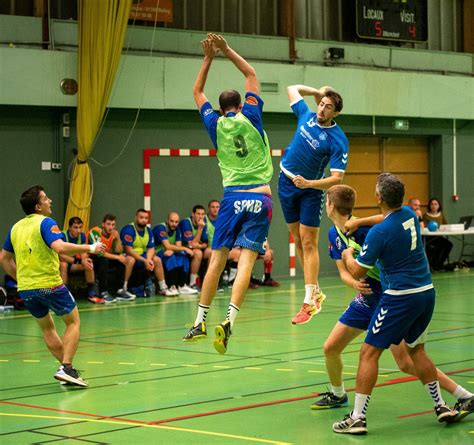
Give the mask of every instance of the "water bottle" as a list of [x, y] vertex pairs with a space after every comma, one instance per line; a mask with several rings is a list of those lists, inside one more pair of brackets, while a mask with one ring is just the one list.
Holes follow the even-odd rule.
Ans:
[[229, 275], [227, 271], [228, 270], [225, 270], [222, 276], [222, 284], [224, 288], [228, 288], [229, 282]]
[[14, 306], [12, 305], [4, 305], [0, 306], [0, 313], [6, 313], [10, 312], [14, 310]]

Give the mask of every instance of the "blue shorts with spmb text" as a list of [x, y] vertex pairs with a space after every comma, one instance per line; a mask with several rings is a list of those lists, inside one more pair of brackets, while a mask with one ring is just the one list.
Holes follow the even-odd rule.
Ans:
[[230, 249], [235, 246], [237, 246], [261, 253], [265, 253], [264, 243], [267, 240], [269, 228], [272, 217], [272, 197], [266, 194], [251, 192], [237, 192], [229, 191], [224, 194], [219, 211], [218, 217], [215, 224], [215, 228], [212, 249], [219, 249], [223, 247]]

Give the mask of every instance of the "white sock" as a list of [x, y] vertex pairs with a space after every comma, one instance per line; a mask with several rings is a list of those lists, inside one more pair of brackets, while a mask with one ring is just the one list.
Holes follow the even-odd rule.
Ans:
[[458, 385], [453, 393], [452, 393], [455, 398], [459, 401], [459, 400], [471, 398], [473, 395], [472, 393], [468, 391], [464, 388], [462, 386]]
[[197, 274], [195, 274], [191, 273], [190, 276], [190, 280], [189, 285], [191, 286], [195, 284], [196, 284]]
[[235, 278], [237, 274], [237, 268], [230, 268], [229, 273], [229, 282], [233, 282], [231, 281], [235, 280]]
[[344, 383], [342, 383], [342, 386], [336, 386], [330, 385], [331, 391], [333, 394], [340, 398], [341, 396], [342, 398], [345, 394]]
[[227, 316], [226, 314], [226, 319], [230, 321], [231, 325], [232, 328], [234, 323], [234, 322], [239, 312], [239, 308], [235, 305], [231, 303], [230, 303], [228, 307]]
[[424, 385], [432, 398], [434, 403], [434, 406], [445, 405], [445, 403], [442, 397], [440, 388], [439, 381], [435, 380]]
[[128, 287], [128, 281], [124, 281], [123, 288], [121, 288], [125, 291], [127, 291]]
[[350, 415], [353, 420], [363, 417], [365, 417], [370, 400], [371, 396], [369, 395], [362, 394], [356, 393], [355, 396], [354, 409], [351, 413]]
[[194, 326], [198, 326], [198, 324], [205, 321], [210, 308], [210, 306], [204, 305], [200, 303], [198, 305], [198, 310], [197, 317], [194, 323]]
[[305, 287], [305, 294], [304, 303], [312, 305], [314, 305], [314, 301], [312, 297], [313, 297], [313, 293], [316, 292], [317, 285], [313, 284], [306, 284]]
[[158, 282], [160, 290], [163, 290], [167, 289], [167, 285], [165, 280], [162, 280]]

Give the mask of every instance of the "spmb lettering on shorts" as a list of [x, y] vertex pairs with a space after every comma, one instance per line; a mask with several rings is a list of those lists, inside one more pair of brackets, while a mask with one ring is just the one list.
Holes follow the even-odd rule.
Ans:
[[235, 201], [234, 204], [234, 210], [235, 214], [242, 213], [240, 212], [245, 212], [260, 213], [262, 209], [262, 201], [260, 200], [244, 200], [240, 201]]

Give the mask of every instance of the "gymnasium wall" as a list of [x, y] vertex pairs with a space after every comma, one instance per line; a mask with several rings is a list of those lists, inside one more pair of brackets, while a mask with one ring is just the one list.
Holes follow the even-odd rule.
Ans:
[[[18, 200], [20, 192], [36, 183], [44, 184], [53, 200], [54, 215], [61, 224], [68, 189], [67, 168], [73, 156], [72, 151], [75, 146], [75, 113], [73, 108], [0, 106], [0, 150], [2, 162], [0, 198], [3, 210], [0, 214], [0, 238], [4, 237], [10, 225], [22, 216]], [[143, 148], [213, 148], [196, 112], [142, 110], [129, 143], [122, 155], [109, 166], [101, 167], [92, 161], [91, 165], [94, 176], [94, 192], [91, 221], [99, 223], [104, 213], [111, 212], [117, 214], [119, 226], [130, 222], [136, 209], [143, 206]], [[447, 119], [412, 119], [410, 130], [402, 136], [426, 136], [430, 142], [431, 176], [430, 189], [443, 201], [449, 219], [456, 222], [460, 215], [473, 213], [472, 188], [467, 180], [472, 170], [474, 132], [472, 122], [458, 121], [458, 193], [461, 198], [456, 204], [449, 201], [452, 194], [452, 152], [451, 121]], [[169, 210], [176, 210], [183, 216], [187, 216], [195, 203], [206, 204], [210, 198], [220, 198], [222, 190], [215, 158], [168, 158], [158, 157], [151, 160], [152, 206], [153, 223], [162, 222]], [[94, 159], [104, 165], [109, 164], [122, 150], [137, 112], [129, 109], [112, 109], [109, 114], [93, 155]], [[269, 238], [276, 254], [275, 275], [288, 274], [288, 236], [278, 200], [275, 174], [273, 188], [275, 198], [274, 217]], [[267, 113], [264, 119], [273, 149], [284, 148], [293, 135], [296, 122], [291, 114]], [[372, 135], [372, 118], [352, 116], [340, 116], [339, 123], [349, 136]], [[335, 273], [336, 269], [326, 255], [328, 220], [324, 218], [321, 230], [321, 274]], [[376, 118], [375, 137], [401, 137], [391, 126], [391, 118]], [[55, 123], [60, 121], [64, 112], [69, 112], [71, 121], [71, 137], [67, 139], [55, 136]], [[56, 139], [59, 143], [59, 161], [63, 165], [60, 171], [41, 171], [41, 161], [54, 160]], [[274, 158], [275, 171], [278, 171], [279, 158]]]
[[[441, 199], [449, 219], [454, 222], [462, 215], [474, 213], [470, 176], [474, 162], [474, 103], [473, 54], [467, 54], [336, 43], [345, 48], [346, 60], [325, 67], [324, 50], [335, 43], [298, 39], [296, 43], [299, 58], [296, 64], [288, 64], [288, 41], [283, 38], [232, 35], [229, 39], [233, 46], [252, 61], [262, 82], [262, 95], [265, 101], [265, 124], [273, 149], [283, 149], [292, 137], [297, 122], [289, 111], [285, 89], [288, 84], [332, 85], [342, 92], [345, 101], [344, 112], [337, 121], [349, 136], [402, 137], [424, 136], [430, 143], [430, 192]], [[148, 56], [152, 30], [137, 28], [127, 34], [128, 55], [123, 57], [106, 122], [93, 156], [104, 168], [91, 161], [94, 178], [94, 196], [92, 206], [92, 221], [99, 222], [105, 212], [117, 213], [119, 226], [130, 222], [136, 208], [143, 206], [143, 149], [152, 147], [175, 148], [211, 148], [211, 144], [195, 110], [191, 89], [201, 59], [198, 42], [205, 35], [199, 32], [168, 30], [157, 30], [153, 57]], [[18, 203], [18, 195], [31, 184], [42, 183], [53, 199], [55, 216], [61, 224], [68, 192], [68, 166], [73, 157], [72, 151], [75, 146], [75, 114], [76, 96], [64, 96], [59, 89], [59, 82], [66, 77], [76, 78], [76, 23], [54, 21], [53, 36], [57, 51], [38, 50], [41, 40], [41, 27], [37, 18], [0, 17], [0, 88], [0, 203], [0, 239], [12, 223], [22, 216]], [[221, 192], [215, 158], [155, 158], [151, 164], [153, 222], [160, 222], [169, 210], [176, 209], [184, 216], [196, 202], [206, 203], [208, 199], [220, 196]], [[287, 274], [288, 238], [276, 194], [276, 173], [274, 183], [275, 209], [270, 241], [276, 252], [275, 274]], [[220, 90], [226, 88], [242, 89], [242, 78], [226, 60], [216, 60], [205, 91], [214, 104]], [[457, 127], [457, 191], [461, 199], [453, 204], [453, 117]], [[335, 266], [327, 259], [325, 235], [329, 223], [324, 219], [321, 240], [322, 273], [335, 272]], [[139, 107], [141, 111], [129, 143], [119, 160], [107, 165], [122, 151]], [[409, 130], [401, 132], [393, 129], [393, 122], [396, 117], [409, 119]], [[70, 115], [70, 138], [62, 138], [62, 116], [65, 112]], [[61, 171], [41, 171], [41, 161], [61, 162]], [[274, 158], [276, 172], [279, 159]], [[5, 42], [14, 42], [11, 48]]]

